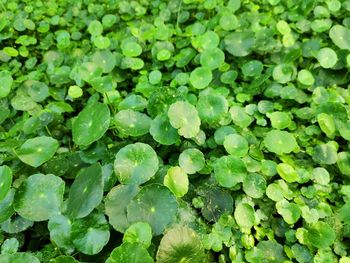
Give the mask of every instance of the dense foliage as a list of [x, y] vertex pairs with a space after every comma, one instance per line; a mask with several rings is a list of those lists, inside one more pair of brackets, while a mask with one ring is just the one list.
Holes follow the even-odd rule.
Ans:
[[284, 263], [290, 262], [309, 263], [350, 263], [350, 93], [348, 88], [350, 61], [350, 0], [37, 0], [0, 0], [0, 263], [63, 263], [86, 262], [129, 263], [194, 263], [217, 262]]

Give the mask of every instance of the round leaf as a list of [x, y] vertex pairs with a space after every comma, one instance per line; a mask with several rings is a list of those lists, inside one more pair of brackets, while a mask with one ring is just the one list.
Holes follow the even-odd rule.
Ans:
[[134, 243], [138, 243], [142, 245], [143, 247], [147, 248], [151, 245], [152, 235], [152, 230], [151, 226], [147, 223], [142, 222], [138, 222], [133, 224], [125, 231], [123, 238], [123, 242]]
[[191, 149], [187, 149], [182, 152], [179, 156], [179, 164], [182, 169], [188, 174], [193, 174], [203, 169], [205, 164], [205, 158], [203, 154], [200, 150], [193, 148]]
[[154, 176], [158, 169], [159, 163], [157, 156], [155, 152], [152, 147], [147, 144], [141, 143], [134, 143], [126, 146], [119, 150], [116, 156], [114, 163], [114, 169], [117, 176], [120, 182], [124, 184], [142, 184], [148, 181], [152, 177]]
[[301, 211], [298, 206], [297, 204], [291, 203], [290, 203], [284, 199], [284, 200], [281, 201], [276, 203], [276, 207], [277, 211], [283, 218], [286, 223], [291, 224], [291, 225], [296, 223], [299, 219], [301, 215]]
[[122, 135], [134, 136], [135, 137], [147, 134], [149, 132], [151, 124], [151, 118], [145, 114], [129, 109], [125, 110], [122, 110], [117, 113], [114, 117], [116, 127]]
[[181, 226], [176, 226], [168, 231], [163, 237], [159, 245], [156, 257], [158, 263], [181, 262], [202, 263], [207, 261], [201, 241], [196, 232], [189, 228]]
[[309, 244], [315, 247], [320, 249], [324, 249], [328, 247], [334, 243], [336, 236], [334, 231], [327, 223], [319, 221], [311, 226], [307, 232], [307, 239]]
[[246, 229], [250, 229], [254, 224], [255, 220], [254, 209], [248, 204], [244, 203], [240, 203], [235, 207], [234, 217], [237, 223], [241, 228]]
[[327, 47], [325, 48], [320, 49], [317, 55], [317, 59], [321, 66], [326, 69], [331, 68], [337, 63], [338, 59], [338, 57], [336, 53], [333, 49]]
[[336, 25], [332, 27], [329, 32], [329, 35], [334, 44], [340, 48], [341, 49], [345, 49], [350, 50], [350, 30], [347, 28], [341, 25]]
[[18, 253], [10, 254], [4, 254], [0, 255], [0, 262], [5, 263], [22, 263], [26, 262], [31, 263], [40, 263], [39, 259], [33, 255], [29, 253], [21, 252], [16, 252]]
[[12, 182], [13, 177], [12, 175], [12, 171], [9, 166], [3, 165], [5, 166], [0, 166], [0, 201], [4, 199], [10, 190]]
[[74, 247], [72, 243], [70, 238], [71, 232], [71, 227], [72, 223], [70, 219], [65, 216], [61, 215], [56, 215], [51, 217], [50, 218], [48, 224], [48, 228], [50, 232], [50, 238], [56, 245], [62, 249], [64, 249], [67, 253], [71, 253], [74, 251]]
[[103, 183], [102, 170], [100, 164], [97, 163], [89, 167], [81, 170], [80, 171], [71, 186], [67, 202], [67, 213], [73, 218], [81, 218], [86, 216], [91, 213], [93, 209], [101, 203], [103, 195]]
[[252, 173], [245, 176], [243, 182], [243, 189], [245, 193], [249, 196], [253, 198], [260, 198], [264, 195], [266, 188], [266, 182], [265, 178], [261, 175], [256, 173]]
[[223, 144], [225, 149], [229, 154], [234, 156], [241, 157], [245, 156], [248, 152], [248, 142], [243, 136], [236, 134], [231, 134], [227, 136], [226, 136]]
[[177, 197], [181, 197], [185, 195], [188, 191], [189, 182], [188, 177], [184, 170], [181, 168], [177, 166], [168, 169], [166, 176], [164, 178], [164, 185], [170, 189], [173, 194]]
[[43, 221], [47, 220], [52, 216], [60, 213], [62, 204], [65, 185], [64, 181], [60, 178], [51, 174], [46, 175], [42, 174], [34, 174], [27, 178], [27, 180], [23, 182], [17, 191], [15, 197], [14, 208], [16, 212], [24, 218], [34, 221]]
[[199, 67], [193, 70], [190, 75], [190, 82], [192, 86], [196, 89], [203, 89], [207, 87], [210, 83], [212, 80], [212, 73], [209, 67], [206, 67], [202, 66], [204, 67]]
[[149, 254], [147, 250], [141, 244], [133, 243], [129, 243], [127, 242], [122, 244], [118, 247], [113, 250], [110, 256], [106, 261], [106, 263], [119, 263], [123, 262], [134, 263], [152, 263], [154, 262], [152, 258]]
[[59, 144], [57, 140], [50, 137], [44, 136], [36, 137], [28, 140], [22, 144], [17, 153], [18, 156], [21, 161], [33, 167], [37, 167], [41, 165], [53, 157], [59, 146]]
[[231, 33], [225, 37], [224, 42], [225, 47], [228, 52], [234, 56], [240, 57], [245, 56], [247, 56], [252, 50], [255, 44], [255, 42], [254, 33], [250, 32], [233, 32], [235, 33]]
[[130, 222], [136, 222], [140, 221], [149, 223], [152, 227], [153, 233], [155, 235], [160, 235], [164, 230], [167, 227], [174, 221], [177, 211], [178, 204], [174, 195], [170, 191], [167, 187], [161, 185], [155, 184], [144, 186], [129, 204], [127, 208], [127, 217]]
[[199, 113], [201, 120], [210, 124], [211, 123], [219, 121], [227, 112], [228, 110], [228, 103], [225, 97], [221, 95], [213, 94], [207, 94], [209, 95], [204, 95], [200, 96], [198, 101], [197, 104], [197, 109]]
[[200, 130], [200, 126], [201, 122], [196, 109], [193, 105], [186, 101], [178, 101], [172, 104], [171, 104], [168, 111], [168, 115], [170, 123], [174, 128], [178, 129], [178, 133], [186, 138], [190, 138], [194, 137], [198, 134]]
[[207, 49], [203, 51], [200, 58], [200, 62], [202, 66], [203, 67], [208, 68], [211, 70], [217, 69], [218, 68], [224, 63], [225, 57], [224, 53], [221, 49], [217, 48], [212, 48], [214, 49]]
[[221, 186], [229, 188], [234, 186], [241, 182], [242, 182], [244, 177], [247, 173], [246, 167], [244, 163], [240, 158], [233, 156], [224, 156], [215, 161], [214, 166], [214, 171], [215, 177], [217, 181]]
[[81, 145], [88, 145], [101, 138], [107, 130], [109, 126], [110, 120], [110, 114], [109, 110], [108, 105], [97, 102], [89, 104], [81, 111], [73, 122], [72, 129], [73, 140], [76, 144]]
[[179, 136], [177, 130], [171, 126], [168, 116], [165, 114], [159, 114], [151, 123], [150, 129], [149, 131], [152, 136], [154, 140], [163, 145], [170, 145], [174, 144], [179, 141]]
[[5, 70], [1, 70], [3, 71], [0, 71], [0, 81], [1, 85], [0, 92], [0, 98], [4, 98], [8, 96], [10, 94], [12, 85], [13, 83], [13, 79], [10, 71]]
[[107, 195], [105, 199], [105, 212], [109, 219], [109, 223], [113, 226], [113, 228], [120, 232], [124, 233], [127, 228], [129, 227], [129, 223], [127, 217], [127, 207], [129, 203], [136, 195], [139, 190], [138, 186], [134, 185], [119, 185], [111, 189], [111, 190]]
[[264, 143], [268, 151], [278, 154], [289, 153], [296, 149], [298, 145], [293, 135], [285, 131], [274, 130], [270, 130], [266, 135], [264, 139]]
[[77, 250], [85, 254], [89, 255], [93, 255], [98, 254], [109, 241], [110, 235], [108, 223], [103, 214], [93, 213], [87, 217], [74, 221], [71, 228], [71, 238], [73, 243]]

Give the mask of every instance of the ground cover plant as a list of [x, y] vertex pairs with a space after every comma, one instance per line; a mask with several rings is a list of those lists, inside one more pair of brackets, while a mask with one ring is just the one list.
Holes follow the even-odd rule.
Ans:
[[334, 0], [90, 0], [0, 0], [0, 263], [7, 263], [75, 263], [79, 262], [134, 263], [203, 263], [207, 262], [298, 263], [349, 263], [350, 241], [350, 94], [348, 88], [350, 81], [350, 0]]

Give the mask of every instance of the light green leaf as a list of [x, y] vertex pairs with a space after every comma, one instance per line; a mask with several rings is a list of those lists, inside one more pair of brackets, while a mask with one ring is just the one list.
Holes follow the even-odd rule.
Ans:
[[350, 50], [350, 30], [347, 28], [341, 25], [336, 25], [332, 27], [329, 32], [329, 35], [334, 44], [340, 48], [341, 49], [345, 49]]
[[0, 98], [4, 98], [8, 96], [10, 94], [12, 85], [13, 83], [13, 79], [10, 71], [5, 70], [1, 70], [3, 71], [0, 71], [0, 84], [1, 82], [0, 91]]
[[109, 223], [113, 226], [113, 228], [120, 232], [124, 233], [129, 226], [129, 222], [127, 218], [127, 207], [130, 202], [136, 195], [139, 190], [138, 185], [119, 185], [111, 189], [111, 190], [107, 195], [105, 199], [105, 212], [109, 219]]
[[17, 151], [18, 156], [21, 161], [33, 167], [37, 167], [41, 165], [53, 157], [59, 146], [59, 144], [57, 140], [50, 137], [45, 136], [41, 136], [26, 140]]
[[183, 151], [179, 156], [179, 164], [182, 169], [188, 174], [193, 174], [203, 169], [205, 164], [205, 158], [203, 153], [199, 150], [194, 148], [190, 148]]
[[317, 55], [317, 59], [321, 66], [326, 69], [331, 68], [337, 63], [338, 59], [338, 57], [336, 53], [333, 49], [326, 47], [321, 49], [320, 49]]
[[148, 248], [151, 244], [152, 236], [152, 230], [151, 226], [147, 223], [142, 222], [138, 222], [131, 225], [130, 226], [125, 232], [123, 238], [123, 242], [133, 243], [137, 243], [142, 245], [144, 248]]
[[229, 188], [234, 186], [243, 181], [244, 176], [246, 176], [247, 172], [246, 167], [244, 163], [240, 158], [233, 156], [229, 155], [231, 156], [224, 156], [216, 160], [214, 164], [214, 171], [215, 177], [217, 181], [221, 186]]
[[234, 156], [241, 157], [245, 156], [248, 152], [248, 142], [243, 136], [236, 134], [231, 134], [226, 136], [223, 144], [225, 149], [229, 154]]
[[255, 219], [254, 211], [253, 207], [248, 204], [244, 203], [239, 203], [236, 207], [234, 213], [234, 217], [238, 225], [243, 229], [249, 229], [254, 225]]
[[115, 124], [117, 129], [123, 135], [131, 136], [135, 137], [144, 135], [148, 133], [150, 129], [151, 123], [151, 118], [145, 114], [129, 109], [125, 110], [122, 110], [117, 113], [114, 117]]
[[167, 173], [164, 178], [164, 185], [170, 189], [173, 194], [177, 197], [181, 197], [185, 195], [188, 191], [189, 183], [188, 177], [184, 170], [180, 167], [176, 166], [168, 169]]
[[113, 250], [110, 256], [106, 261], [106, 263], [119, 263], [123, 262], [134, 263], [152, 263], [154, 262], [152, 258], [149, 254], [146, 248], [144, 248], [141, 244], [133, 243], [129, 243], [127, 242], [122, 244], [118, 247]]
[[181, 226], [176, 226], [168, 231], [163, 237], [159, 245], [156, 257], [158, 263], [183, 262], [199, 263], [203, 263], [208, 262], [202, 246], [201, 241], [195, 231], [189, 228]]
[[124, 184], [142, 184], [148, 181], [154, 176], [158, 169], [159, 163], [157, 156], [155, 152], [152, 147], [147, 144], [141, 143], [134, 143], [126, 146], [119, 150], [116, 156], [114, 163], [114, 169], [117, 176], [120, 182]]
[[204, 67], [198, 67], [191, 72], [190, 77], [190, 82], [192, 86], [196, 89], [203, 89], [207, 87], [210, 83], [212, 80], [212, 73], [210, 68], [208, 67], [202, 66]]
[[252, 50], [255, 44], [255, 38], [254, 33], [250, 32], [234, 32], [227, 35], [224, 39], [224, 44], [227, 51], [234, 56], [240, 57], [247, 56]]
[[289, 153], [298, 148], [298, 145], [293, 135], [285, 131], [274, 130], [270, 130], [266, 135], [264, 139], [264, 143], [268, 151], [275, 153], [279, 155], [283, 154], [284, 153]]
[[334, 230], [327, 223], [320, 221], [316, 223], [315, 223], [309, 228], [307, 232], [307, 236], [308, 244], [315, 247], [320, 249], [324, 249], [330, 246], [334, 243], [336, 236]]
[[174, 128], [178, 129], [178, 133], [182, 136], [186, 138], [190, 138], [194, 137], [199, 133], [201, 121], [199, 117], [196, 109], [193, 105], [186, 101], [178, 101], [172, 104], [171, 104], [168, 111], [168, 115], [170, 123]]

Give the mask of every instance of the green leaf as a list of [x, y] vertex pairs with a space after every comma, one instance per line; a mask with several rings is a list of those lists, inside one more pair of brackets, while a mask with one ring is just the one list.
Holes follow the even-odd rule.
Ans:
[[234, 213], [234, 217], [238, 225], [243, 229], [249, 229], [254, 225], [255, 221], [254, 209], [248, 204], [244, 203], [239, 203], [236, 207]]
[[152, 136], [154, 140], [163, 145], [170, 145], [174, 144], [178, 142], [180, 137], [176, 129], [171, 126], [168, 116], [165, 114], [159, 114], [161, 115], [157, 115], [155, 119], [151, 122], [150, 130], [149, 131]]
[[314, 84], [315, 80], [311, 72], [307, 70], [303, 69], [298, 72], [297, 80], [302, 84], [305, 85], [310, 86]]
[[286, 200], [284, 199], [276, 203], [276, 207], [277, 211], [283, 218], [285, 222], [291, 225], [296, 223], [299, 219], [301, 215], [301, 211], [298, 206], [299, 205], [292, 203], [290, 203]]
[[11, 168], [5, 165], [4, 166], [0, 166], [0, 201], [4, 199], [10, 190], [12, 182], [13, 177]]
[[168, 115], [170, 123], [174, 128], [178, 129], [178, 134], [186, 138], [190, 138], [194, 137], [199, 133], [201, 121], [199, 117], [196, 109], [193, 105], [186, 101], [178, 101], [172, 104], [171, 104], [168, 111]]
[[205, 165], [205, 158], [203, 153], [199, 150], [194, 148], [190, 148], [183, 151], [179, 156], [179, 166], [188, 174], [193, 174], [203, 169]]
[[16, 152], [20, 160], [25, 163], [33, 167], [38, 167], [53, 157], [59, 146], [59, 144], [57, 140], [50, 137], [45, 136], [36, 137], [31, 139], [26, 140]]
[[234, 186], [243, 181], [244, 176], [246, 176], [247, 172], [246, 167], [244, 163], [240, 158], [233, 156], [229, 155], [231, 156], [224, 156], [216, 160], [214, 164], [214, 174], [217, 181], [221, 186], [229, 188]]
[[62, 249], [68, 253], [72, 253], [74, 251], [74, 247], [72, 243], [70, 238], [71, 234], [71, 230], [72, 222], [70, 219], [63, 215], [56, 215], [50, 217], [48, 223], [48, 229], [50, 232], [50, 238], [58, 247]]
[[151, 118], [145, 114], [129, 109], [125, 110], [122, 110], [117, 113], [114, 117], [115, 124], [117, 129], [123, 135], [131, 136], [135, 137], [144, 135], [148, 133], [150, 129], [151, 123]]
[[229, 34], [224, 38], [224, 42], [225, 48], [228, 52], [234, 56], [240, 57], [247, 56], [252, 50], [255, 44], [255, 40], [254, 33], [250, 32], [234, 32]]
[[18, 253], [10, 254], [4, 254], [0, 255], [0, 262], [5, 263], [21, 263], [25, 262], [32, 263], [40, 263], [39, 259], [33, 255], [29, 253], [23, 252], [16, 252]]
[[106, 261], [106, 263], [117, 263], [121, 262], [136, 263], [151, 263], [155, 262], [153, 260], [146, 249], [141, 244], [133, 243], [129, 243], [127, 242], [122, 244], [118, 247], [113, 250], [110, 256]]
[[306, 235], [307, 237], [308, 244], [315, 247], [320, 249], [324, 249], [330, 246], [334, 243], [336, 236], [334, 231], [327, 223], [319, 221], [319, 222], [312, 224], [310, 228], [308, 230]]
[[289, 153], [298, 148], [298, 145], [293, 135], [285, 131], [274, 130], [270, 130], [266, 135], [264, 139], [264, 143], [268, 151], [275, 153], [279, 155], [286, 153]]
[[298, 181], [299, 177], [293, 166], [290, 165], [286, 163], [281, 163], [277, 165], [276, 169], [278, 173], [286, 182], [290, 183]]
[[13, 82], [13, 78], [12, 77], [11, 72], [10, 72], [6, 70], [2, 70], [1, 72], [0, 70], [0, 81], [1, 85], [0, 92], [0, 98], [4, 98], [8, 96], [10, 94]]
[[284, 84], [295, 79], [296, 75], [296, 69], [293, 65], [287, 64], [279, 64], [281, 65], [277, 65], [273, 70], [273, 74], [272, 72], [273, 79], [279, 83]]
[[71, 236], [72, 242], [78, 251], [88, 255], [94, 255], [99, 253], [108, 242], [110, 237], [109, 227], [108, 223], [103, 214], [93, 213], [88, 216], [84, 218], [74, 221], [71, 228]]
[[86, 216], [90, 214], [94, 208], [98, 206], [101, 203], [103, 195], [103, 185], [102, 170], [100, 165], [97, 163], [81, 170], [77, 175], [70, 189], [68, 198], [67, 203], [67, 213], [73, 218], [81, 218]]
[[118, 185], [111, 189], [111, 190], [107, 195], [105, 199], [105, 212], [109, 219], [109, 223], [113, 226], [113, 228], [120, 232], [124, 233], [129, 226], [130, 225], [127, 216], [127, 207], [131, 200], [135, 197], [139, 190], [138, 186], [134, 185]]
[[329, 36], [335, 45], [339, 47], [341, 49], [345, 49], [350, 50], [350, 30], [347, 28], [341, 25], [334, 25], [329, 31]]
[[100, 139], [105, 133], [109, 127], [110, 119], [110, 114], [109, 110], [108, 105], [97, 102], [93, 103], [87, 105], [78, 115], [73, 122], [72, 129], [73, 141], [78, 145], [84, 145], [82, 146], [88, 145]]
[[152, 230], [151, 226], [147, 223], [142, 222], [138, 222], [131, 225], [130, 226], [125, 232], [123, 238], [123, 243], [137, 243], [141, 244], [144, 248], [148, 248], [151, 244], [152, 236]]
[[127, 217], [129, 222], [136, 222], [140, 221], [149, 223], [152, 227], [153, 233], [155, 235], [160, 235], [164, 230], [167, 227], [174, 222], [175, 216], [177, 212], [178, 205], [175, 197], [170, 191], [167, 187], [161, 185], [155, 184], [144, 186], [132, 200], [127, 207]]
[[228, 111], [228, 103], [225, 97], [221, 95], [217, 94], [207, 94], [199, 97], [197, 104], [197, 109], [200, 117], [203, 122], [206, 122], [210, 124], [216, 122], [220, 121], [225, 115]]
[[210, 83], [212, 80], [212, 74], [211, 69], [210, 67], [202, 66], [203, 67], [198, 67], [191, 72], [190, 77], [190, 82], [194, 89], [203, 89], [207, 87]]
[[[224, 53], [221, 49], [217, 48], [212, 48], [214, 49], [207, 49], [202, 52], [200, 58], [200, 62], [202, 66], [202, 67], [211, 69], [212, 70], [219, 68], [224, 62], [225, 61], [225, 57]], [[190, 77], [191, 84], [196, 88], [194, 84], [193, 85]], [[197, 83], [198, 83], [198, 79], [197, 81], [193, 81]], [[196, 70], [198, 71], [198, 67]]]
[[94, 20], [92, 21], [91, 21], [88, 27], [88, 32], [93, 36], [101, 35], [103, 31], [103, 27], [101, 23], [99, 21], [95, 20]]
[[338, 59], [338, 57], [336, 53], [333, 49], [326, 47], [321, 49], [320, 49], [317, 55], [317, 59], [321, 66], [326, 69], [331, 68], [337, 63]]
[[234, 156], [241, 157], [245, 156], [248, 152], [248, 142], [243, 136], [236, 134], [231, 134], [227, 136], [226, 136], [223, 144], [225, 149], [229, 154]]
[[14, 189], [10, 189], [10, 190], [7, 194], [0, 202], [0, 223], [1, 223], [9, 219], [15, 212], [13, 208], [14, 197], [15, 195], [15, 191]]
[[177, 226], [167, 231], [161, 240], [157, 253], [156, 258], [158, 263], [179, 262], [184, 262], [199, 263], [208, 262], [202, 246], [201, 241], [195, 231], [189, 228], [182, 226]]
[[124, 184], [142, 184], [148, 181], [154, 176], [158, 169], [159, 163], [157, 156], [155, 152], [152, 147], [147, 144], [141, 143], [134, 143], [126, 146], [119, 150], [116, 156], [114, 163], [114, 169], [117, 176], [120, 182]]
[[341, 173], [347, 176], [350, 176], [350, 154], [347, 152], [339, 152], [337, 158], [337, 165]]
[[265, 241], [260, 241], [257, 245], [256, 247], [246, 253], [246, 257], [248, 262], [255, 263], [279, 263], [283, 262], [287, 259], [285, 256], [282, 245], [273, 240], [269, 240]]
[[335, 164], [337, 161], [337, 151], [334, 146], [329, 143], [325, 144], [322, 144], [315, 146], [313, 150], [312, 157], [315, 162], [319, 164], [328, 164], [326, 165]]
[[182, 168], [177, 166], [175, 166], [169, 168], [164, 178], [164, 185], [169, 188], [170, 191], [177, 197], [183, 197], [188, 191], [189, 183], [188, 176]]
[[127, 56], [128, 57], [135, 57], [139, 56], [142, 52], [142, 48], [137, 42], [130, 40], [123, 40], [121, 44], [121, 48], [123, 55]]
[[50, 263], [79, 263], [79, 261], [75, 260], [73, 257], [69, 256], [60, 256], [56, 258], [50, 260]]
[[63, 200], [63, 196], [65, 187], [64, 181], [60, 178], [51, 174], [46, 175], [42, 174], [35, 174], [28, 177], [20, 186], [15, 195], [14, 208], [16, 212], [24, 218], [29, 220], [36, 221], [43, 221], [48, 220], [51, 216], [56, 215], [60, 213]]
[[247, 175], [246, 175], [243, 180], [243, 189], [245, 193], [249, 196], [253, 198], [260, 198], [264, 195], [266, 188], [266, 182], [265, 178], [261, 175], [256, 173], [251, 173]]

